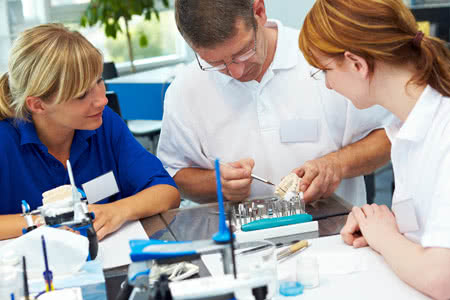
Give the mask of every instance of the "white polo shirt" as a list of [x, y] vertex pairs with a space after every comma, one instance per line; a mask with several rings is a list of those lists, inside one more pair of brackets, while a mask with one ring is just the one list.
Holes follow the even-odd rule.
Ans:
[[[327, 90], [324, 80], [316, 80], [310, 77], [311, 68], [305, 60], [298, 48], [299, 31], [285, 27], [279, 21], [269, 21], [266, 26], [278, 28], [277, 48], [274, 59], [261, 81], [241, 82], [218, 72], [207, 72], [200, 70], [196, 60], [184, 69], [171, 84], [166, 94], [163, 121], [157, 154], [172, 177], [181, 169], [189, 167], [213, 169], [212, 158], [220, 158], [222, 162], [230, 162], [249, 157], [255, 160], [254, 174], [268, 179], [276, 184], [293, 169], [302, 165], [308, 160], [316, 159], [365, 137], [372, 130], [385, 127], [391, 120], [392, 115], [379, 106], [363, 111], [358, 110], [347, 100], [333, 91]], [[362, 177], [343, 180], [336, 193], [354, 205], [366, 204], [365, 186]], [[257, 181], [253, 181], [251, 189], [251, 198], [273, 195], [273, 188]]]
[[398, 121], [390, 125], [386, 130], [392, 144], [391, 157], [394, 171], [395, 185], [395, 191], [393, 199], [393, 205], [403, 200], [412, 200], [416, 214], [419, 230], [405, 233], [406, 237], [420, 244], [424, 247], [441, 247], [450, 248], [450, 98], [444, 97], [428, 85], [406, 120], [403, 124]]

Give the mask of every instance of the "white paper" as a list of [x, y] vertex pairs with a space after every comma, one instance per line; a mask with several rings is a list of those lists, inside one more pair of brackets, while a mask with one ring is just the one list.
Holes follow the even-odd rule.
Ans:
[[81, 185], [85, 193], [89, 204], [95, 203], [119, 192], [119, 189], [116, 180], [112, 171], [109, 172]]
[[81, 300], [83, 299], [82, 295], [81, 288], [77, 287], [75, 288], [70, 288], [59, 290], [57, 290], [45, 293], [39, 296], [39, 300], [58, 300], [62, 299], [67, 300]]
[[0, 240], [0, 248], [6, 245], [16, 239], [14, 238], [10, 239], [4, 240]]
[[130, 264], [131, 263], [130, 256], [131, 249], [130, 251], [129, 240], [140, 239], [148, 240], [148, 237], [144, 229], [139, 221], [134, 221], [125, 224], [117, 231], [109, 235], [99, 243], [99, 251], [97, 259], [101, 261], [104, 269], [107, 269]]
[[[45, 226], [41, 226], [22, 236], [10, 241], [0, 248], [0, 258], [4, 255], [11, 253], [20, 258], [25, 255], [27, 264], [27, 272], [30, 280], [37, 278], [42, 278], [42, 273], [45, 269], [44, 262], [41, 237], [44, 236], [45, 240], [49, 266], [55, 277], [69, 275], [79, 271], [86, 261], [89, 249], [89, 242], [87, 238], [81, 235], [73, 233], [69, 231]], [[66, 259], [70, 256], [70, 260]]]
[[[356, 249], [345, 244], [339, 235], [310, 240], [312, 246], [278, 263], [278, 280], [295, 277], [297, 257], [305, 254], [316, 256], [318, 260], [320, 283], [318, 287], [313, 289], [305, 289], [303, 294], [296, 297], [284, 297], [278, 294], [274, 299], [284, 299], [288, 300], [299, 299], [335, 299], [358, 300], [363, 299], [367, 300], [392, 299], [430, 299], [406, 284], [397, 277], [381, 256], [368, 247]], [[203, 255], [202, 260], [213, 277], [223, 275], [223, 267], [219, 254]], [[282, 247], [276, 251], [282, 251]]]

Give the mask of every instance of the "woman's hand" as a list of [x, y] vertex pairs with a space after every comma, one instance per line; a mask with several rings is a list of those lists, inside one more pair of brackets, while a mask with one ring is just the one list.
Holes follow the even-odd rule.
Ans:
[[92, 212], [95, 214], [95, 218], [93, 222], [94, 228], [96, 232], [99, 241], [103, 239], [107, 235], [114, 232], [118, 229], [127, 221], [126, 212], [126, 208], [120, 206], [123, 204], [119, 201], [115, 202], [106, 204], [92, 204], [88, 206], [90, 212]]
[[353, 213], [351, 212], [348, 216], [346, 223], [342, 229], [340, 233], [343, 240], [346, 244], [353, 246], [356, 248], [364, 247], [368, 246], [368, 244], [365, 238], [361, 235], [360, 228], [358, 223], [354, 217]]
[[378, 252], [381, 252], [381, 247], [393, 236], [400, 234], [394, 214], [390, 211], [388, 207], [384, 205], [380, 206], [376, 204], [369, 205], [365, 204], [362, 208], [357, 207], [353, 207], [352, 214], [363, 236], [371, 248]]
[[75, 230], [68, 226], [62, 226], [57, 228], [60, 229], [72, 232], [72, 233], [77, 234], [78, 234], [79, 236], [80, 232]]

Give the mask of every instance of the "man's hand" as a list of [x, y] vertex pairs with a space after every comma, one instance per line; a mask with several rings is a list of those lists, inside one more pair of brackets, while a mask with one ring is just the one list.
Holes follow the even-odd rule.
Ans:
[[368, 244], [364, 237], [361, 235], [359, 225], [354, 217], [352, 211], [348, 216], [346, 223], [342, 229], [340, 233], [343, 240], [346, 244], [354, 246], [356, 248], [364, 247], [368, 246]]
[[300, 191], [304, 192], [304, 199], [306, 203], [323, 198], [330, 197], [338, 187], [342, 179], [342, 171], [338, 160], [331, 154], [317, 159], [308, 161], [302, 166], [292, 171], [302, 178], [300, 186]]
[[89, 211], [94, 213], [95, 215], [94, 223], [93, 224], [99, 241], [103, 239], [107, 235], [117, 230], [127, 221], [125, 212], [127, 210], [120, 206], [120, 200], [112, 203], [95, 205], [97, 204], [92, 204], [88, 206]]
[[362, 234], [367, 242], [375, 251], [380, 252], [381, 248], [390, 238], [400, 234], [395, 217], [388, 207], [384, 205], [379, 206], [375, 204], [370, 205], [366, 204], [361, 208], [357, 207], [353, 207], [352, 212], [353, 216], [359, 227]]
[[250, 195], [252, 179], [251, 176], [252, 170], [254, 166], [254, 160], [250, 158], [246, 158], [238, 161], [225, 164], [220, 166], [222, 186], [222, 191], [224, 196], [227, 200], [234, 201], [241, 201], [245, 199]]

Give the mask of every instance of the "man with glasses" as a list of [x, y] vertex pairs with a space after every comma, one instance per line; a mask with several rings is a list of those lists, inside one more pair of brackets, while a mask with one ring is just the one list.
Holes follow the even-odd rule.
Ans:
[[224, 164], [221, 168], [222, 185], [225, 198], [232, 201], [239, 201], [247, 198], [273, 195], [273, 186], [252, 180], [252, 173], [265, 178], [276, 184], [293, 169], [302, 179], [302, 188], [306, 202], [329, 196], [334, 192], [355, 205], [366, 203], [365, 186], [361, 175], [370, 173], [389, 160], [390, 144], [382, 127], [390, 115], [380, 107], [360, 112], [345, 99], [324, 87], [323, 82], [311, 78], [311, 70], [298, 48], [298, 31], [284, 26], [279, 21], [267, 20], [264, 0], [177, 0], [175, 4], [176, 21], [179, 31], [194, 51], [196, 60], [182, 71], [168, 89], [165, 100], [163, 123], [157, 154], [168, 171], [174, 178], [184, 198], [201, 202], [216, 199], [213, 159], [219, 157]]

